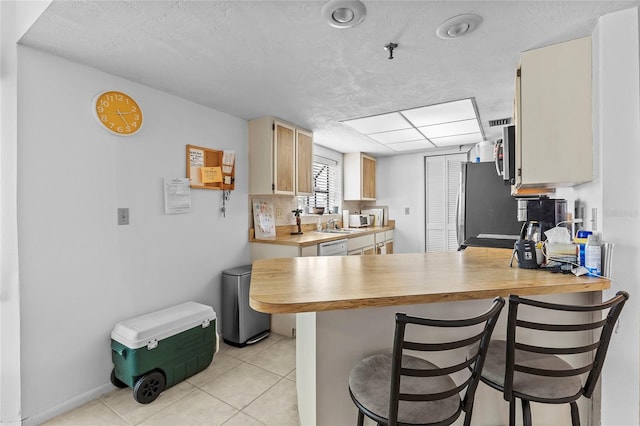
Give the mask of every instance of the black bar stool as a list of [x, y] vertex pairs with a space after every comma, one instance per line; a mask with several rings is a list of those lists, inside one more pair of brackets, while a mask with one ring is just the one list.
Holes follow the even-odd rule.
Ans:
[[[629, 297], [628, 293], [621, 291], [616, 296], [601, 304], [582, 306], [541, 302], [512, 295], [509, 299], [509, 308], [507, 330], [507, 340], [491, 340], [481, 380], [493, 388], [502, 392], [505, 400], [509, 402], [509, 425], [515, 425], [516, 399], [520, 399], [522, 404], [524, 426], [532, 425], [530, 401], [552, 404], [570, 403], [572, 424], [576, 426], [580, 424], [579, 414], [576, 401], [583, 395], [590, 399], [600, 375], [615, 324], [625, 303]], [[548, 320], [550, 311], [565, 312], [575, 317], [575, 313], [603, 312], [608, 314], [601, 320], [576, 323], [575, 319], [559, 321], [554, 323], [540, 322], [521, 319], [524, 312], [528, 318], [537, 318]], [[597, 335], [594, 343], [584, 346], [556, 345], [551, 343], [550, 334], [556, 334], [556, 340], [570, 341], [571, 334], [587, 332]], [[593, 361], [577, 368], [569, 362], [571, 357], [590, 353]], [[528, 329], [531, 338], [535, 335], [535, 344], [524, 339], [518, 329]], [[580, 376], [589, 373], [583, 385]], [[538, 342], [545, 342], [542, 347]]]
[[[365, 415], [381, 424], [394, 426], [398, 424], [431, 425], [450, 425], [460, 416], [462, 411], [466, 412], [464, 425], [470, 425], [474, 397], [485, 358], [490, 338], [501, 310], [505, 303], [503, 298], [497, 297], [488, 311], [474, 318], [454, 320], [428, 319], [408, 316], [400, 313], [396, 314], [396, 322], [393, 353], [373, 355], [359, 362], [352, 370], [349, 377], [349, 388], [351, 397], [358, 409], [358, 425], [362, 426]], [[454, 328], [468, 332], [464, 338], [454, 341], [436, 342], [416, 342], [404, 340], [407, 325], [447, 328]], [[449, 363], [445, 368], [424, 359], [405, 354], [404, 350], [431, 352], [446, 352]], [[466, 377], [459, 386], [450, 375], [458, 372]], [[472, 356], [466, 357], [469, 347], [475, 347]], [[461, 399], [460, 394], [464, 390], [466, 395]]]

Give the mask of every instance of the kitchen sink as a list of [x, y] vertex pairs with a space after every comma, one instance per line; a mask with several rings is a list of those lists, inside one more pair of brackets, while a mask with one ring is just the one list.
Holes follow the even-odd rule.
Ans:
[[329, 229], [320, 231], [319, 232], [323, 233], [342, 234], [350, 234], [359, 232], [358, 230], [344, 229]]

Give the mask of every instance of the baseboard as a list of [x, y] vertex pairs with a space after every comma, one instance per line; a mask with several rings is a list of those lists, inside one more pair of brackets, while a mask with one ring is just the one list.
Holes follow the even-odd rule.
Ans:
[[[51, 407], [37, 414], [22, 420], [22, 426], [36, 426], [62, 414], [72, 410], [90, 401], [97, 399], [102, 395], [113, 390], [115, 388], [110, 382], [103, 385]], [[6, 423], [6, 426], [12, 426], [14, 425]], [[5, 426], [4, 422], [1, 426]]]

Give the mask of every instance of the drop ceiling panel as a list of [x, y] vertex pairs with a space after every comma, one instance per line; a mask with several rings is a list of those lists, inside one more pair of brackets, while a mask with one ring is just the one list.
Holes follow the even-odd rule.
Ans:
[[439, 124], [453, 121], [457, 121], [476, 118], [475, 110], [471, 99], [465, 99], [463, 100], [444, 103], [403, 111], [403, 114], [414, 126], [419, 127]]
[[405, 129], [412, 127], [400, 113], [396, 112], [385, 114], [369, 117], [344, 121], [344, 123], [352, 127], [365, 135], [382, 132]]
[[424, 140], [425, 138], [418, 130], [411, 128], [412, 129], [407, 129], [387, 132], [371, 134], [367, 135], [371, 138], [381, 143], [386, 144], [396, 143], [405, 141]]
[[454, 146], [470, 144], [482, 142], [483, 140], [482, 134], [478, 133], [471, 133], [473, 134], [459, 135], [446, 137], [436, 138], [430, 139], [434, 144], [439, 147], [448, 146]]
[[419, 129], [423, 134], [429, 138], [435, 138], [455, 135], [459, 135], [473, 133], [480, 133], [479, 123], [474, 117], [474, 119], [451, 122], [450, 123], [438, 124], [430, 126], [420, 127]]

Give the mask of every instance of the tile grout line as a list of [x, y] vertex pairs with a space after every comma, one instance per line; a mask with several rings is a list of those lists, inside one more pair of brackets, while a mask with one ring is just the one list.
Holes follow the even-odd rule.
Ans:
[[246, 415], [253, 418], [253, 417], [248, 414], [249, 413], [244, 412], [244, 410], [265, 394], [274, 387], [281, 382], [286, 379], [285, 377], [281, 377], [281, 378], [259, 395], [250, 402], [243, 407], [240, 411], [241, 412]]
[[[139, 420], [129, 420], [115, 408], [117, 405], [110, 404], [107, 400], [103, 399], [104, 395], [98, 396], [97, 400], [112, 413], [122, 420], [126, 425], [133, 426], [137, 425], [162, 412], [173, 406], [177, 403], [193, 396], [197, 390], [206, 394], [206, 395], [235, 410], [235, 413], [222, 424], [225, 424], [240, 413], [241, 413], [265, 426], [265, 423], [244, 411], [248, 407], [284, 380], [288, 382], [296, 383], [296, 380], [286, 377], [295, 371], [295, 367], [284, 374], [275, 372], [249, 361], [249, 360], [275, 345], [279, 343], [286, 344], [291, 344], [284, 338], [278, 338], [278, 339], [266, 345], [263, 344], [261, 348], [243, 359], [231, 353], [236, 351], [223, 351], [219, 349], [217, 353], [236, 360], [238, 364], [232, 367], [205, 383], [197, 385], [186, 379], [185, 380], [192, 388], [186, 392], [183, 396], [173, 401], [157, 411], [150, 414]], [[240, 409], [205, 391], [203, 387], [243, 365], [254, 367], [277, 377], [276, 382], [271, 385], [245, 405]], [[231, 349], [233, 346], [221, 343], [221, 348], [223, 344]], [[126, 390], [132, 391], [131, 387]]]
[[130, 422], [124, 417], [116, 410], [112, 407], [105, 401], [101, 399], [101, 397], [100, 396], [97, 400], [105, 406], [112, 412], [120, 418], [127, 424], [133, 426], [133, 423]]

